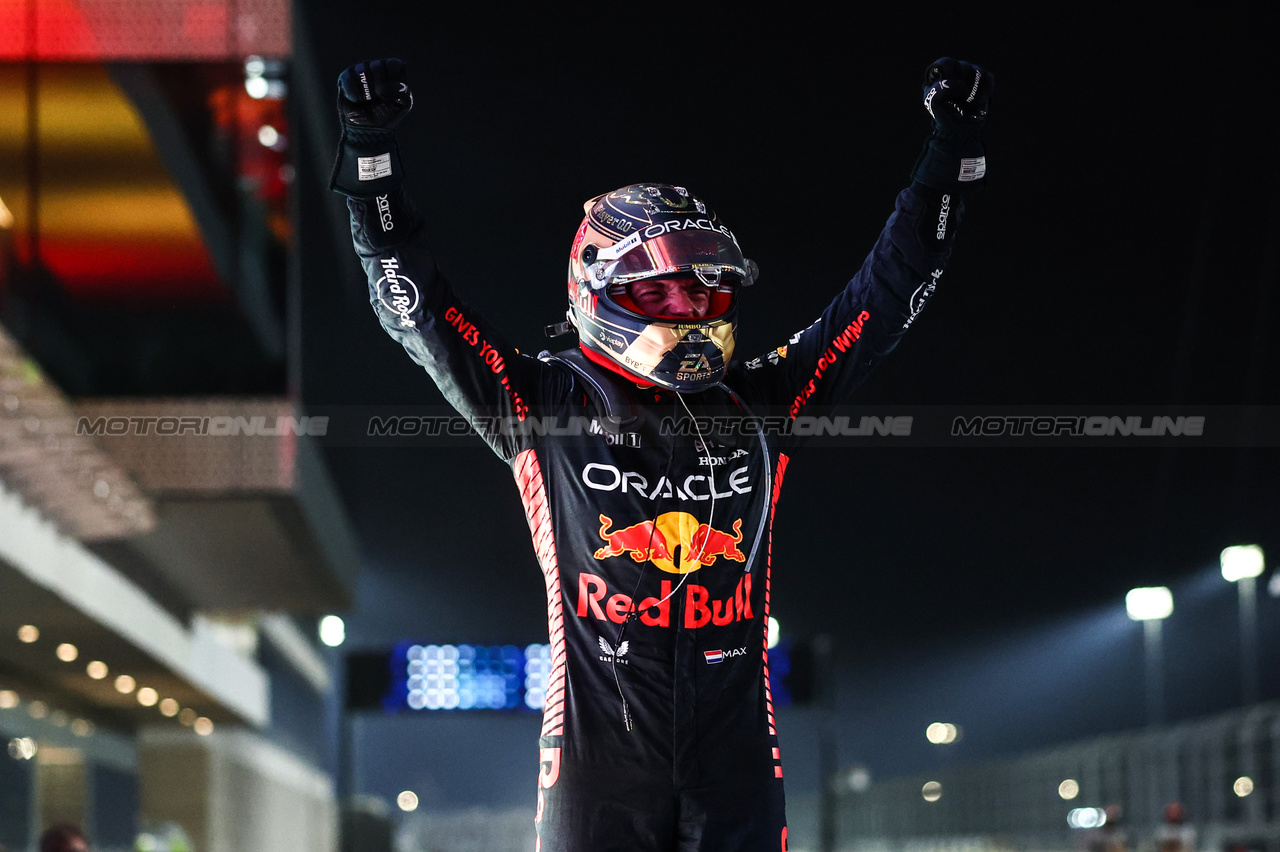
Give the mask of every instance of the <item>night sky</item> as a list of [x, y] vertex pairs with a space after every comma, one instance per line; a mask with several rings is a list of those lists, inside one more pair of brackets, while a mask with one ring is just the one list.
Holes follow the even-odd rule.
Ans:
[[[622, 17], [559, 14], [465, 19], [427, 11], [426, 5], [377, 2], [307, 9], [321, 74], [329, 79], [355, 60], [393, 54], [409, 62], [416, 106], [401, 136], [410, 192], [424, 212], [431, 247], [460, 292], [526, 352], [547, 348], [541, 326], [562, 318], [566, 253], [586, 198], [643, 179], [685, 184], [713, 205], [763, 272], [743, 300], [739, 352], [749, 357], [778, 345], [809, 322], [863, 261], [930, 128], [918, 87], [926, 64], [944, 54], [980, 63], [998, 78], [987, 129], [988, 187], [968, 204], [947, 278], [902, 345], [865, 385], [858, 403], [924, 414], [936, 407], [1046, 406], [1062, 411], [1166, 405], [1179, 414], [1255, 412], [1263, 436], [1276, 413], [1275, 285], [1280, 181], [1274, 84], [1256, 12], [1155, 19], [1098, 5], [1093, 11], [992, 13], [968, 5], [908, 5], [823, 15], [760, 15], [647, 4]], [[1222, 678], [1188, 680], [1175, 713], [1194, 716], [1231, 703], [1235, 598], [1210, 582], [1221, 547], [1249, 541], [1280, 555], [1280, 445], [1271, 434], [1254, 447], [1153, 447], [813, 446], [792, 462], [775, 524], [775, 614], [793, 637], [834, 636], [848, 705], [866, 719], [850, 749], [875, 751], [878, 719], [889, 725], [895, 705], [868, 695], [956, 694], [948, 705], [1006, 729], [1005, 741], [973, 746], [975, 756], [1142, 722], [1126, 697], [1020, 737], [1018, 724], [972, 702], [1001, 690], [1063, 708], [1062, 695], [1120, 688], [1140, 650], [1140, 630], [1123, 619], [1123, 592], [1136, 585], [1173, 584], [1202, 602], [1186, 607], [1214, 630], [1170, 640]], [[469, 447], [329, 447], [329, 458], [361, 535], [368, 567], [357, 612], [349, 613], [354, 644], [373, 647], [408, 635], [434, 641], [545, 642], [543, 587], [509, 471], [477, 440]], [[427, 378], [375, 324], [354, 259], [345, 255], [346, 292], [304, 289], [310, 339], [302, 386], [311, 405], [352, 411], [441, 404]], [[1114, 667], [1080, 665], [1079, 688], [1043, 675], [1075, 670], [1049, 654], [1053, 647], [1100, 655]], [[948, 687], [911, 667], [950, 652]], [[978, 664], [999, 657], [1004, 675], [1023, 673], [1045, 688], [1012, 686]], [[1280, 617], [1262, 582], [1263, 621]]]

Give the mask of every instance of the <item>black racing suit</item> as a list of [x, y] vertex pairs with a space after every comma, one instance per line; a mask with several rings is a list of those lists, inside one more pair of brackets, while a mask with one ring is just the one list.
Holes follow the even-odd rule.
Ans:
[[[355, 246], [366, 270], [377, 317], [513, 471], [545, 581], [552, 666], [542, 725], [536, 818], [541, 852], [787, 849], [781, 762], [770, 682], [767, 627], [770, 604], [770, 527], [794, 437], [775, 428], [845, 400], [873, 366], [894, 347], [938, 283], [960, 213], [958, 199], [917, 186], [904, 191], [869, 258], [816, 322], [761, 358], [732, 365], [720, 388], [683, 396], [630, 383], [611, 372], [518, 354], [476, 311], [457, 297], [426, 249], [419, 217], [401, 193], [350, 203]], [[611, 432], [601, 425], [601, 387], [623, 402], [622, 427]]]

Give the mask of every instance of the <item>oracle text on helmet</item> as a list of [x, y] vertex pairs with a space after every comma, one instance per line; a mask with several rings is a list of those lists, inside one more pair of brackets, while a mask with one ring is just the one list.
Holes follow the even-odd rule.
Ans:
[[677, 219], [653, 224], [645, 228], [642, 234], [645, 240], [651, 239], [673, 231], [695, 229], [715, 232], [728, 237], [737, 246], [738, 242], [732, 232], [726, 226], [718, 225], [707, 219], [700, 218], [696, 219]]

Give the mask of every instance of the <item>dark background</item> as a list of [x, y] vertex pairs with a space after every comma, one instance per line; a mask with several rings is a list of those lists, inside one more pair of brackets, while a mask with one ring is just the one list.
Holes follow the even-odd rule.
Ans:
[[[1075, 414], [1084, 406], [1263, 406], [1276, 405], [1274, 345], [1278, 166], [1274, 81], [1260, 13], [1226, 4], [1193, 19], [1097, 6], [999, 13], [966, 4], [752, 14], [734, 8], [651, 4], [621, 10], [441, 13], [418, 3], [309, 4], [297, 22], [327, 87], [346, 64], [392, 54], [409, 62], [416, 107], [401, 136], [410, 191], [426, 215], [430, 245], [463, 296], [528, 353], [547, 347], [540, 328], [563, 316], [565, 260], [586, 198], [641, 179], [683, 184], [711, 202], [762, 269], [761, 283], [744, 297], [738, 351], [750, 358], [808, 324], [868, 252], [930, 129], [919, 89], [925, 65], [945, 54], [982, 64], [998, 78], [987, 129], [988, 186], [967, 204], [956, 250], [941, 287], [902, 345], [863, 388], [860, 403], [908, 407], [1044, 404]], [[922, 738], [924, 725], [941, 717], [965, 726], [962, 759], [977, 759], [1143, 723], [1141, 627], [1123, 617], [1123, 593], [1136, 585], [1173, 585], [1177, 610], [1166, 624], [1170, 718], [1199, 716], [1239, 702], [1236, 592], [1216, 574], [1220, 548], [1248, 541], [1280, 554], [1275, 447], [892, 448], [881, 442], [867, 448], [813, 447], [790, 465], [775, 527], [774, 612], [789, 637], [833, 636], [840, 697], [842, 762], [867, 762], [880, 777], [923, 768], [940, 759]], [[543, 587], [509, 472], [478, 440], [473, 447], [330, 447], [327, 454], [363, 537], [367, 568], [348, 633], [355, 647], [378, 647], [400, 638], [480, 643], [546, 641]], [[440, 394], [375, 323], [354, 257], [330, 245], [345, 288], [304, 282], [302, 396], [317, 411], [441, 404]], [[443, 804], [507, 798], [500, 783], [443, 783], [438, 743], [477, 736], [456, 719], [371, 722], [362, 735], [364, 783], [392, 794], [416, 777]], [[534, 749], [521, 724], [488, 717], [489, 736], [520, 749], [510, 796], [526, 805]], [[809, 711], [797, 711], [789, 766], [789, 791], [811, 784]], [[1264, 668], [1276, 671], [1278, 606], [1266, 591], [1269, 569], [1260, 586]], [[313, 189], [315, 205], [339, 203]], [[1280, 695], [1269, 674], [1263, 696]]]

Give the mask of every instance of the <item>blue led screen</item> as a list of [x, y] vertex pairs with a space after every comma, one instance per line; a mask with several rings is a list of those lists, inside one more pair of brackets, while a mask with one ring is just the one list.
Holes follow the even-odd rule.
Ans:
[[489, 710], [541, 712], [550, 669], [550, 645], [531, 644], [522, 648], [512, 645], [423, 644], [403, 642], [396, 645], [389, 658], [392, 676], [391, 692], [383, 704], [388, 711]]

